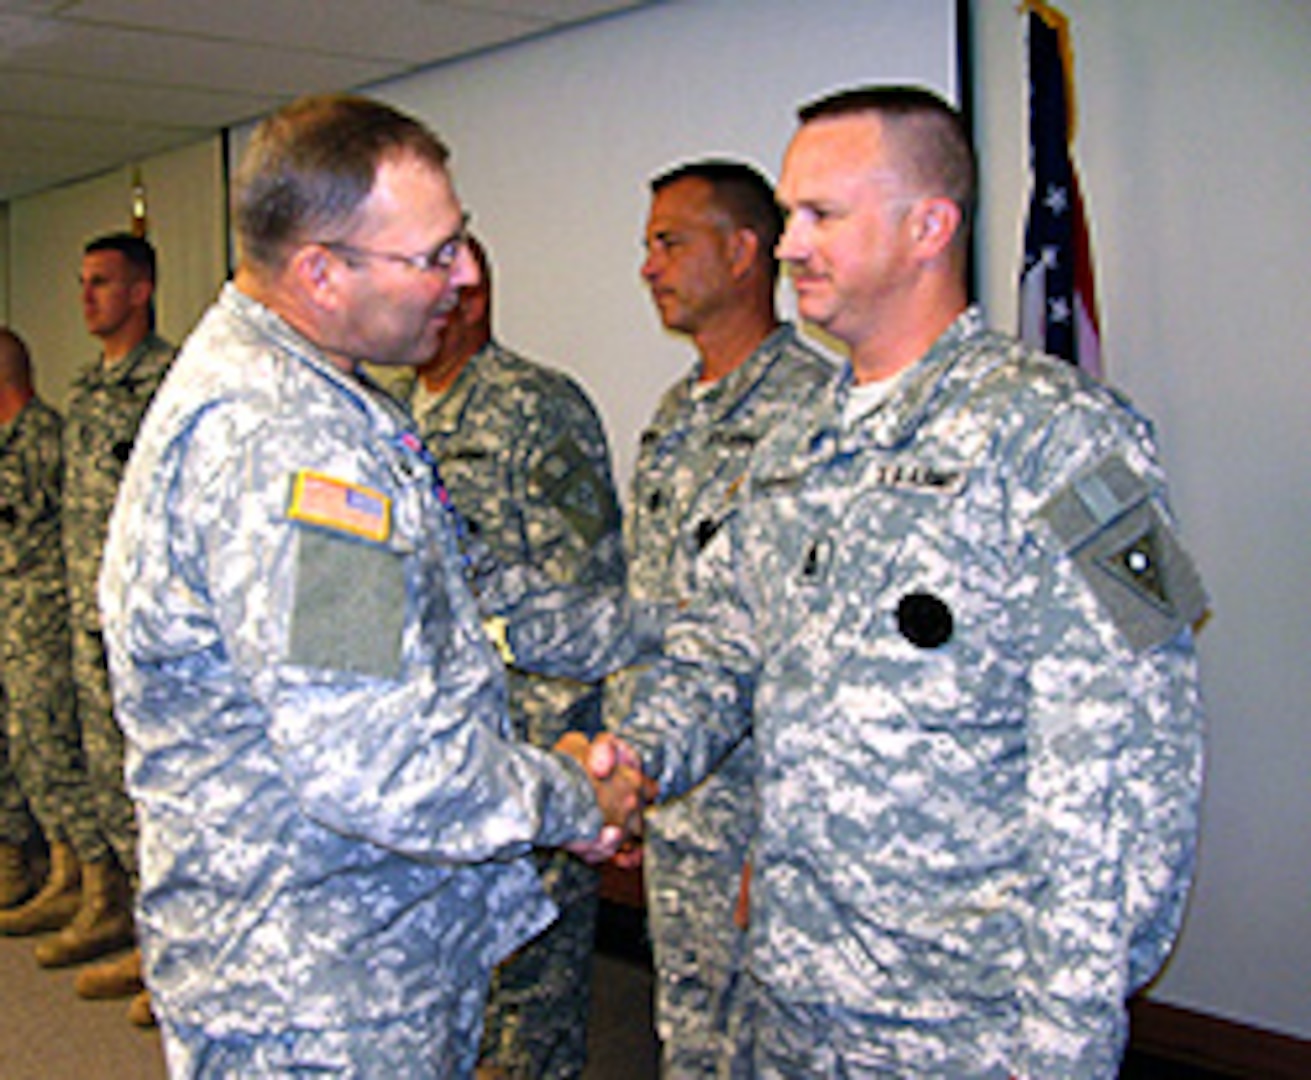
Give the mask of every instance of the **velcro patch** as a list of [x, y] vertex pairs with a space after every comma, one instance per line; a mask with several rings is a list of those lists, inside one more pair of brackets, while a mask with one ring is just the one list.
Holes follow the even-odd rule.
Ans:
[[[303, 529], [298, 534], [288, 660], [297, 666], [393, 679], [400, 677], [406, 600], [405, 563], [401, 556], [387, 548], [360, 544], [339, 533]], [[430, 607], [436, 598], [428, 597]]]
[[379, 492], [310, 470], [299, 470], [293, 475], [290, 498], [287, 513], [289, 518], [380, 543], [387, 542], [391, 528], [391, 499]]

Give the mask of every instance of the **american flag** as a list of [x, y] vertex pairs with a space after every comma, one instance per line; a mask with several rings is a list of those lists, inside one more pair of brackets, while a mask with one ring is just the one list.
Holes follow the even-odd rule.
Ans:
[[313, 524], [354, 534], [378, 542], [386, 542], [390, 531], [390, 499], [378, 492], [329, 476], [309, 470], [300, 470], [294, 475], [288, 516]]
[[1090, 239], [1080, 184], [1071, 151], [1074, 124], [1073, 79], [1067, 17], [1041, 0], [1032, 0], [1023, 7], [1028, 13], [1029, 63], [1029, 130], [1032, 183], [1026, 228], [1024, 265], [1020, 281], [1020, 337], [1051, 354], [1070, 361], [1096, 377], [1102, 376], [1099, 320]]

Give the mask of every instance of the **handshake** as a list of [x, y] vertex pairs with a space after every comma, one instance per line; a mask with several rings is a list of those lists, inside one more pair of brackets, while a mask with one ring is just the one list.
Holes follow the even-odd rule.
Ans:
[[635, 865], [641, 859], [638, 844], [642, 834], [644, 809], [657, 795], [657, 785], [642, 773], [640, 761], [634, 750], [612, 734], [604, 733], [591, 742], [580, 732], [568, 732], [554, 746], [554, 751], [573, 759], [587, 771], [604, 823], [600, 834], [594, 838], [573, 841], [564, 845], [567, 850], [589, 863], [596, 864], [615, 857], [623, 865]]

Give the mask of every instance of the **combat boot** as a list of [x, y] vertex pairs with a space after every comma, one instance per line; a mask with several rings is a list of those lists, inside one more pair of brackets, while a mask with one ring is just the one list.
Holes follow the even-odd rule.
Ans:
[[56, 842], [50, 848], [50, 866], [45, 882], [35, 896], [17, 908], [0, 912], [0, 935], [19, 936], [62, 929], [73, 919], [79, 908], [81, 900], [81, 876], [79, 862], [71, 846], [67, 843]]
[[23, 848], [20, 844], [1, 843], [0, 848], [0, 909], [9, 909], [19, 905], [31, 895], [33, 887]]
[[75, 992], [83, 999], [105, 999], [129, 997], [140, 993], [145, 987], [142, 975], [140, 949], [133, 949], [119, 957], [86, 967], [78, 973], [74, 981]]
[[127, 1014], [129, 1022], [138, 1027], [148, 1028], [157, 1026], [157, 1021], [152, 1008], [149, 990], [142, 990], [133, 997], [128, 1007]]
[[112, 857], [84, 864], [81, 904], [73, 920], [56, 935], [38, 944], [35, 951], [37, 962], [44, 967], [60, 967], [95, 959], [134, 944], [134, 930], [127, 879]]

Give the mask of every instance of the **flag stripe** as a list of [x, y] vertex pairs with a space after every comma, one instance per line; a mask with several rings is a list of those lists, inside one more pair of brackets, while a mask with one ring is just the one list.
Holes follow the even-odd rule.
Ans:
[[1032, 183], [1026, 223], [1024, 263], [1020, 279], [1020, 336], [1032, 345], [1079, 366], [1094, 376], [1101, 376], [1100, 326], [1090, 237], [1082, 191], [1071, 150], [1071, 103], [1068, 96], [1074, 80], [1066, 62], [1070, 51], [1062, 47], [1062, 35], [1068, 33], [1066, 18], [1048, 4], [1035, 3], [1029, 7], [1029, 134]]

